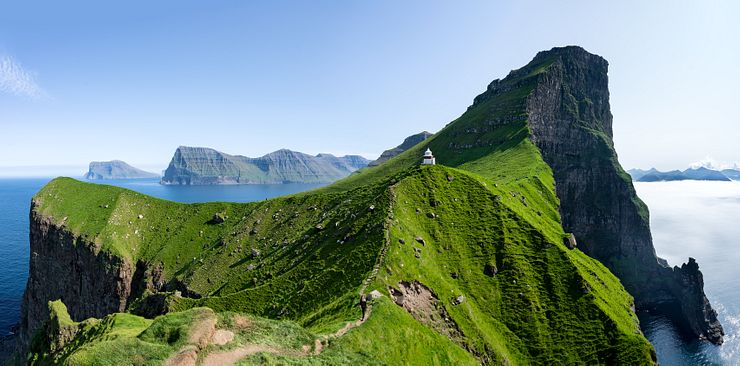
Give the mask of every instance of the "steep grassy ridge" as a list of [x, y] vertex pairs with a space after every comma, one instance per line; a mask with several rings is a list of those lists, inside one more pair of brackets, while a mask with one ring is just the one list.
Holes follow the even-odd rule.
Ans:
[[[402, 281], [417, 281], [432, 289], [463, 336], [457, 341], [481, 359], [495, 363], [520, 363], [546, 364], [566, 361], [590, 364], [604, 362], [631, 364], [643, 362], [650, 357], [650, 346], [639, 333], [637, 321], [630, 307], [631, 297], [602, 265], [579, 252], [566, 249], [562, 243], [563, 233], [553, 230], [554, 225], [547, 225], [548, 218], [528, 221], [522, 211], [536, 211], [536, 207], [522, 206], [522, 202], [532, 202], [525, 193], [510, 191], [508, 187], [462, 171], [431, 166], [401, 181], [394, 190], [397, 196], [393, 211], [395, 220], [391, 228], [392, 247], [386, 259], [386, 268], [378, 278], [382, 285], [396, 287]], [[424, 246], [414, 240], [417, 236], [424, 239]], [[456, 303], [459, 296], [465, 297], [462, 303]], [[487, 210], [475, 209], [486, 206], [494, 208]]]

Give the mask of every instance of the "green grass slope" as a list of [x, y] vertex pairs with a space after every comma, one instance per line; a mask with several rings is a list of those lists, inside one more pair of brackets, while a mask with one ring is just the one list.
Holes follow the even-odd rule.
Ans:
[[[459, 343], [479, 358], [494, 363], [534, 364], [581, 363], [640, 364], [650, 360], [651, 347], [639, 333], [638, 321], [630, 308], [631, 297], [603, 265], [576, 250], [568, 250], [562, 243], [563, 233], [553, 229], [548, 217], [536, 215], [540, 220], [527, 220], [528, 212], [538, 210], [537, 206], [521, 204], [534, 201], [525, 193], [511, 194], [510, 186], [459, 170], [435, 166], [424, 167], [395, 186], [394, 222], [390, 230], [392, 244], [377, 282], [381, 288], [398, 286], [401, 281], [418, 281], [433, 290], [448, 315], [462, 334]], [[455, 302], [461, 294], [465, 299], [460, 305]], [[424, 239], [424, 246], [414, 239], [418, 237]], [[487, 268], [498, 269], [494, 275]], [[517, 182], [516, 188], [525, 183]]]
[[[136, 337], [152, 325], [153, 321], [129, 314], [123, 313], [112, 314], [102, 319], [90, 319], [80, 322], [75, 322], [70, 319], [65, 306], [61, 301], [49, 302], [51, 318], [43, 332], [37, 333], [30, 350], [32, 355], [28, 360], [28, 364], [39, 365], [66, 364], [77, 365], [88, 365], [95, 364], [102, 365], [145, 364], [152, 365], [161, 363], [173, 349], [177, 339], [145, 341]], [[174, 318], [190, 317], [196, 310], [163, 317], [158, 323]]]

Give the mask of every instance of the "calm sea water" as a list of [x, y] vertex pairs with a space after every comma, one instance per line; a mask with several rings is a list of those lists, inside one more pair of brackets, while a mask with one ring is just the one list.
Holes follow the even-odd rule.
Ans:
[[31, 198], [49, 179], [9, 179], [0, 181], [0, 335], [8, 335], [11, 327], [18, 322], [22, 296], [28, 274], [29, 246], [28, 242], [29, 210]]
[[[9, 334], [12, 327], [19, 321], [20, 305], [28, 273], [29, 244], [28, 242], [29, 212], [31, 197], [48, 182], [50, 178], [37, 178], [33, 179], [0, 179], [0, 336]], [[221, 201], [232, 202], [252, 202], [304, 191], [322, 186], [321, 184], [246, 185], [202, 186], [164, 186], [159, 184], [157, 180], [111, 180], [104, 183], [131, 189], [149, 195], [173, 201], [188, 203]]]
[[740, 365], [740, 182], [681, 181], [675, 182], [635, 183], [638, 194], [650, 208], [652, 232], [657, 253], [672, 265], [682, 265], [690, 256], [696, 258], [703, 273], [707, 296], [718, 313], [726, 334], [724, 344], [718, 347], [705, 342], [683, 340], [671, 323], [665, 319], [640, 313], [643, 330], [656, 349], [660, 365]]
[[[704, 275], [707, 295], [717, 311], [726, 333], [725, 344], [719, 347], [703, 342], [690, 342], [682, 339], [670, 323], [664, 319], [641, 313], [641, 319], [646, 336], [655, 345], [661, 365], [740, 365], [740, 182], [685, 182], [637, 183], [636, 188], [640, 197], [648, 204], [651, 212], [651, 224], [657, 253], [674, 265], [680, 265], [690, 256], [696, 258]], [[27, 277], [28, 265], [28, 211], [31, 198], [49, 179], [0, 179], [0, 335], [6, 334], [18, 320], [21, 298]], [[165, 199], [187, 203], [217, 201], [250, 202], [304, 191], [320, 186], [299, 184], [281, 185], [198, 186], [161, 186], [154, 179], [106, 182]]]

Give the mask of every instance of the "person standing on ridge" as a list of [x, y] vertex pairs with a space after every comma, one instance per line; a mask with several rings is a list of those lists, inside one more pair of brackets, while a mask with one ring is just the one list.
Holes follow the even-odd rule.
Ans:
[[365, 294], [361, 294], [360, 301], [359, 305], [360, 305], [362, 313], [362, 315], [361, 320], [364, 321], [365, 319], [367, 307], [367, 299]]

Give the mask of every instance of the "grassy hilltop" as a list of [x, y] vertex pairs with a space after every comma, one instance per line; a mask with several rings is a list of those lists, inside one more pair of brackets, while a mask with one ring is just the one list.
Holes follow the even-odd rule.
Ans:
[[[653, 364], [654, 350], [640, 332], [631, 297], [605, 266], [577, 250], [566, 249], [552, 172], [530, 140], [524, 102], [552, 61], [547, 59], [514, 72], [501, 82], [508, 91], [480, 101], [433, 137], [376, 167], [368, 168], [330, 186], [315, 191], [248, 204], [224, 203], [182, 204], [160, 200], [123, 189], [59, 178], [37, 193], [35, 211], [90, 243], [98, 250], [160, 270], [164, 285], [158, 293], [138, 292], [127, 313], [112, 314], [104, 318], [73, 322], [60, 302], [50, 304], [52, 319], [36, 338], [32, 356], [37, 364], [56, 362], [79, 364], [109, 360], [109, 364], [161, 364], [194, 350], [196, 361], [206, 365], [212, 357], [241, 353], [239, 364], [278, 364]], [[234, 339], [224, 344], [194, 339], [205, 328], [233, 333]], [[375, 290], [383, 295], [371, 301], [371, 314], [363, 323], [358, 298]], [[140, 317], [156, 297], [169, 313], [153, 320]], [[440, 165], [419, 167], [421, 151], [430, 146]], [[64, 343], [49, 335], [59, 324], [72, 330]], [[465, 131], [487, 129], [483, 139]]]

